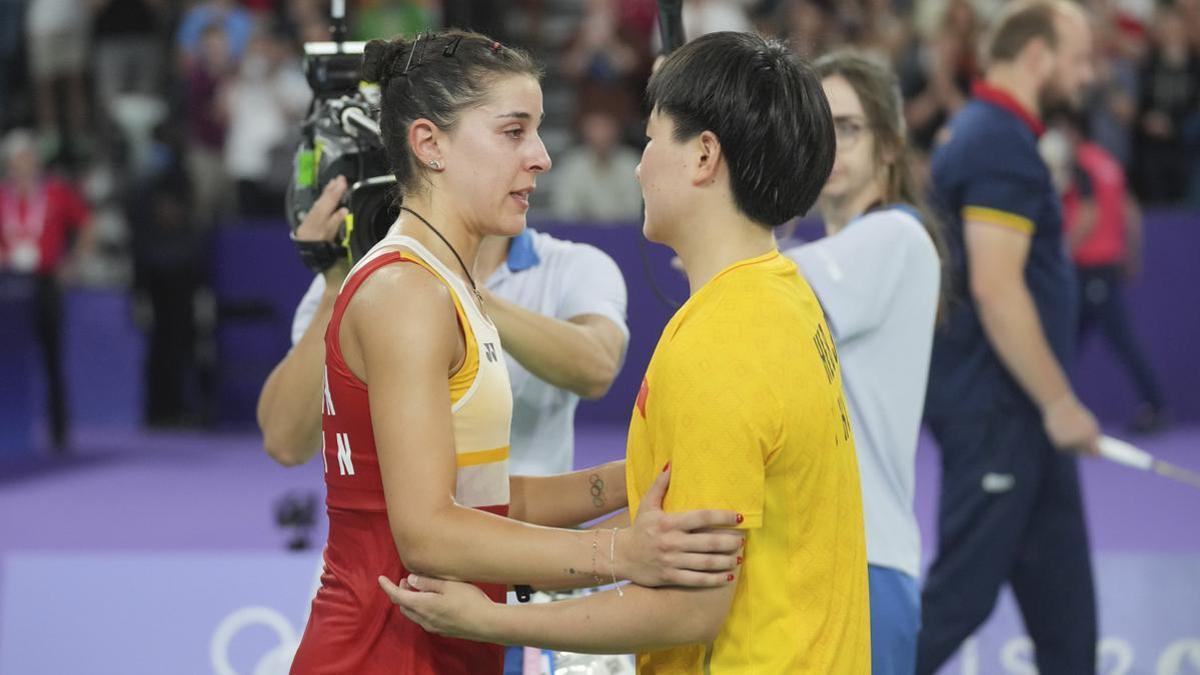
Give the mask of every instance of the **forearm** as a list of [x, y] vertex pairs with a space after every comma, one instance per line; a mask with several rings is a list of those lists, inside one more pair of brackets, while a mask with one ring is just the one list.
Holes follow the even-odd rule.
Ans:
[[[611, 532], [615, 528], [629, 528], [632, 523], [628, 509], [623, 509], [603, 519], [590, 524], [586, 529], [590, 531], [595, 530]], [[602, 584], [598, 584], [589, 576], [577, 580], [564, 586], [549, 587], [545, 586], [536, 588], [535, 590], [548, 592], [573, 590], [583, 588], [592, 588]], [[612, 583], [611, 577], [607, 579], [602, 578], [601, 582]], [[603, 533], [601, 539], [602, 543], [608, 535]]]
[[1072, 393], [1070, 384], [1048, 343], [1032, 297], [1024, 283], [1020, 281], [992, 291], [985, 295], [975, 294], [982, 325], [989, 342], [1005, 366], [1029, 397], [1042, 409]]
[[324, 334], [330, 318], [336, 293], [326, 291], [311, 323], [301, 339], [269, 375], [260, 395], [257, 408], [257, 421], [264, 438], [264, 446], [268, 454], [277, 461], [288, 466], [299, 465], [309, 460], [317, 451], [321, 444], [324, 348]]
[[619, 367], [619, 355], [610, 354], [601, 342], [585, 327], [569, 322], [537, 314], [497, 296], [489, 295], [487, 302], [490, 314], [497, 325], [505, 350], [533, 375], [550, 384], [589, 399], [599, 398], [609, 389]]
[[562, 589], [586, 587], [625, 578], [620, 542], [613, 546], [614, 531], [568, 530], [528, 524], [475, 509], [452, 504], [425, 517], [414, 517], [398, 526], [393, 518], [393, 535], [401, 558], [411, 571], [445, 579], [514, 585], [521, 584], [541, 589]]
[[[623, 509], [618, 512], [600, 520], [590, 524], [586, 529], [590, 531], [594, 530], [610, 532], [615, 529], [629, 528], [632, 524], [628, 509]], [[594, 579], [588, 578], [579, 580], [567, 586], [555, 587], [543, 587], [535, 589], [541, 591], [565, 591], [583, 588], [592, 588], [597, 586]], [[612, 578], [601, 580], [606, 583], [612, 583]], [[601, 534], [602, 543], [607, 535]]]
[[603, 516], [627, 506], [627, 497], [625, 487], [625, 462], [618, 461], [571, 473], [545, 477], [516, 476], [510, 477], [510, 517], [525, 522], [552, 527], [572, 527]]
[[715, 637], [728, 610], [728, 600], [724, 601], [724, 611], [705, 600], [698, 602], [700, 594], [713, 594], [712, 590], [650, 589], [628, 584], [623, 589], [623, 596], [612, 590], [580, 598], [549, 603], [492, 607], [483, 621], [482, 638], [490, 642], [522, 645], [568, 652], [604, 654], [653, 651], [681, 645], [709, 642]]

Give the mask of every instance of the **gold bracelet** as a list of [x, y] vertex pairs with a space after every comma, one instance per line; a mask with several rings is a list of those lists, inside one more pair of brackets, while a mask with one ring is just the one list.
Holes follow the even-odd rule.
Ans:
[[617, 534], [619, 528], [614, 527], [612, 530], [612, 536], [610, 542], [610, 571], [612, 578], [612, 582], [616, 587], [620, 598], [623, 597], [623, 588], [619, 584], [615, 572], [615, 542]]
[[596, 586], [600, 586], [603, 583], [598, 573], [597, 565], [599, 529], [593, 530], [592, 553], [592, 575]]

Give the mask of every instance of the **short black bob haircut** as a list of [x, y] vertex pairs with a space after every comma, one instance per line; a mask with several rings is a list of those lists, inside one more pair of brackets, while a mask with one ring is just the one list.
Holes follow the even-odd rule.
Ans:
[[650, 80], [647, 91], [647, 110], [669, 116], [675, 125], [674, 140], [681, 143], [707, 130], [717, 136], [731, 173], [731, 188], [736, 207], [752, 220], [773, 228], [809, 211], [830, 174], [836, 149], [831, 113], [818, 75], [808, 62], [791, 52], [785, 44], [750, 33], [718, 32], [695, 39], [670, 54]]

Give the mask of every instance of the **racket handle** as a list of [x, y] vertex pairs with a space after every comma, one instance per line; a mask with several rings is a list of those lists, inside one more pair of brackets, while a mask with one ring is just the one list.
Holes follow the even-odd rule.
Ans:
[[1109, 436], [1102, 436], [1097, 443], [1100, 455], [1108, 460], [1143, 470], [1151, 471], [1155, 462], [1153, 456], [1131, 444]]

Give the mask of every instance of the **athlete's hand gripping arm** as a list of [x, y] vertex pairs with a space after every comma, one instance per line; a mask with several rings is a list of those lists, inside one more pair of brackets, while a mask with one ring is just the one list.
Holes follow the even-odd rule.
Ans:
[[614, 590], [565, 601], [524, 605], [504, 605], [492, 603], [476, 586], [414, 575], [400, 581], [400, 587], [381, 577], [379, 583], [406, 616], [430, 632], [478, 641], [531, 646], [569, 652], [598, 654], [653, 651], [681, 645], [711, 643], [719, 633], [733, 600], [736, 583], [728, 583], [720, 587], [699, 589], [624, 587], [623, 596]]

